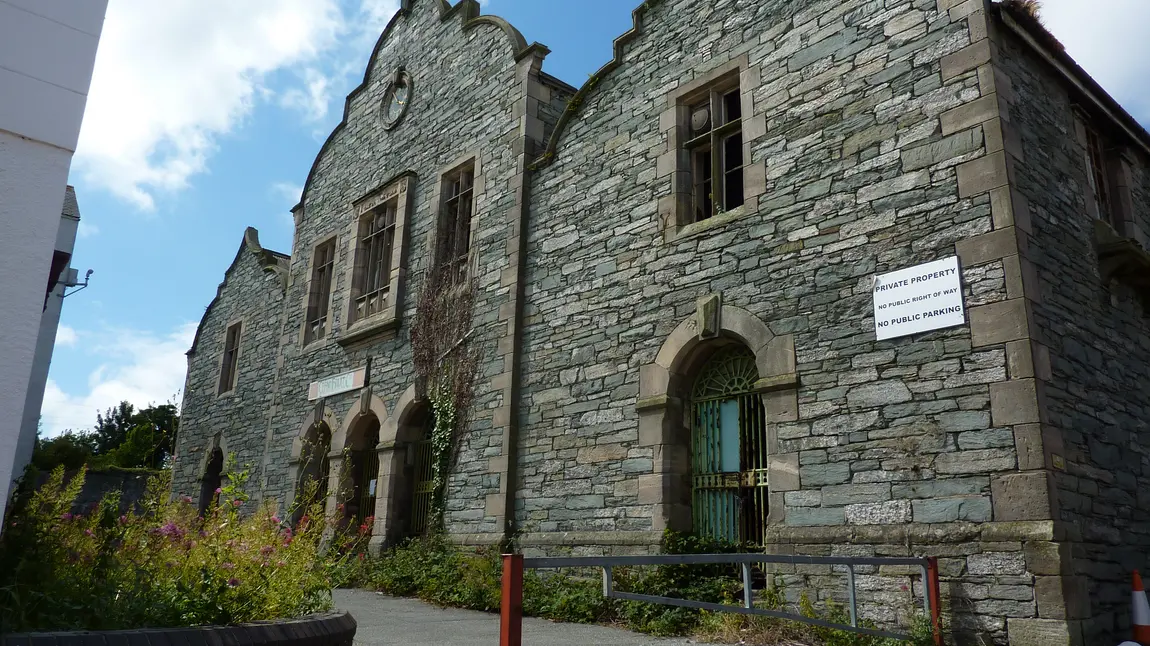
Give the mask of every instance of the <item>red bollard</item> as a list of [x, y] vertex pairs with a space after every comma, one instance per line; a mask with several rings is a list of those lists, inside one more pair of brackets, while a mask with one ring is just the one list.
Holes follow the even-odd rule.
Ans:
[[522, 640], [523, 559], [523, 555], [505, 554], [503, 558], [503, 565], [500, 634], [500, 646], [522, 646]]
[[938, 561], [937, 557], [928, 557], [927, 576], [924, 593], [929, 595], [934, 642], [935, 646], [943, 646], [943, 642], [941, 626], [941, 605]]

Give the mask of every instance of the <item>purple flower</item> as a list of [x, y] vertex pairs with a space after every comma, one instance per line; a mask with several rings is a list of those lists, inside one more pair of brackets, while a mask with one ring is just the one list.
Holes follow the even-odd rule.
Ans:
[[185, 495], [181, 497], [181, 501], [187, 504], [192, 504], [193, 500], [191, 496], [190, 496]]
[[271, 546], [265, 546], [260, 549], [260, 553], [265, 556], [273, 552], [274, 548]]
[[70, 513], [65, 512], [67, 513], [62, 514], [60, 518], [61, 520], [66, 522], [72, 520], [74, 516]]
[[233, 501], [233, 505], [238, 508], [238, 507], [242, 506], [243, 502], [242, 500], [237, 499]]
[[121, 515], [119, 519], [119, 523], [122, 524], [126, 524], [128, 520], [128, 519], [127, 515]]
[[233, 563], [227, 562], [223, 562], [220, 567], [225, 570], [232, 570], [236, 567]]
[[234, 578], [229, 579], [228, 582], [228, 586], [231, 587], [237, 587], [240, 585], [240, 581], [236, 578], [232, 577]]
[[94, 534], [92, 530], [87, 528], [84, 532], [86, 536], [90, 537], [94, 536]]
[[281, 519], [277, 516], [273, 515], [271, 518], [271, 522], [276, 525], [278, 525], [282, 523]]
[[155, 531], [160, 535], [176, 540], [180, 540], [184, 537], [186, 532], [173, 522], [170, 521]]
[[214, 492], [217, 495], [222, 493], [222, 488], [216, 488]]

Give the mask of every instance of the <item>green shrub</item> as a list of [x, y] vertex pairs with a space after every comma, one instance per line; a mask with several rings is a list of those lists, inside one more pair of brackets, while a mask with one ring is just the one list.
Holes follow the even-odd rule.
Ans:
[[61, 466], [38, 491], [24, 493], [16, 499], [0, 544], [0, 632], [92, 630], [229, 624], [301, 616], [330, 609], [333, 576], [347, 557], [320, 553], [325, 521], [315, 509], [293, 529], [284, 524], [270, 506], [252, 510], [243, 489], [246, 473], [230, 474], [229, 485], [219, 490], [219, 502], [201, 519], [190, 498], [171, 500], [167, 475], [152, 478], [138, 512], [120, 515], [118, 495], [109, 495], [88, 512], [72, 515], [71, 510], [84, 482], [84, 470], [65, 484]]
[[[775, 618], [711, 612], [666, 605], [604, 598], [598, 571], [564, 572], [527, 570], [524, 574], [523, 614], [564, 622], [621, 624], [633, 630], [661, 636], [700, 634], [716, 641], [768, 644], [797, 640], [822, 646], [884, 646], [906, 644]], [[438, 605], [496, 612], [500, 606], [502, 565], [497, 548], [470, 550], [456, 546], [440, 535], [411, 540], [384, 553], [380, 557], [357, 561], [355, 577], [369, 587], [397, 596], [413, 596]], [[742, 603], [741, 565], [686, 565], [617, 568], [613, 571], [615, 588], [621, 591], [726, 604]], [[660, 547], [667, 554], [728, 553], [743, 551], [740, 546], [667, 531]], [[821, 614], [804, 595], [800, 608], [803, 613], [849, 624], [844, 608], [829, 602]], [[773, 583], [758, 593], [757, 607], [779, 610], [787, 608], [783, 591]], [[915, 627], [916, 644], [931, 644], [929, 625], [921, 621]]]

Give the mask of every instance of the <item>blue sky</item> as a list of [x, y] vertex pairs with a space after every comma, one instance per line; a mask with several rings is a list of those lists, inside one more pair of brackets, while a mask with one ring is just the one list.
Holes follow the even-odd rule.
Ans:
[[[399, 3], [393, 0], [110, 0], [83, 128], [70, 179], [76, 187], [82, 218], [73, 265], [81, 271], [94, 268], [91, 287], [66, 300], [42, 413], [45, 433], [92, 427], [97, 412], [126, 399], [139, 406], [179, 399], [192, 335], [236, 251], [246, 226], [256, 227], [266, 248], [290, 252], [292, 207], [320, 144], [341, 117], [344, 97], [359, 81], [375, 40]], [[1150, 39], [1150, 3], [1145, 0], [1044, 0], [1044, 20], [1070, 53], [1144, 124], [1150, 123]], [[611, 41], [630, 27], [635, 0], [486, 0], [483, 11], [507, 18], [531, 40], [551, 47], [544, 70], [577, 86], [611, 57]]]

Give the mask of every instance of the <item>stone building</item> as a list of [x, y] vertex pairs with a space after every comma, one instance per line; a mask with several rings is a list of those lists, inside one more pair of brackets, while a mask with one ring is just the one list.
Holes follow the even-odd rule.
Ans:
[[[363, 83], [347, 98], [344, 117], [315, 159], [298, 206], [291, 257], [264, 250], [250, 229], [191, 348], [174, 488], [210, 500], [225, 454], [248, 466], [261, 497], [291, 505], [306, 475], [325, 480], [328, 509], [373, 520], [376, 546], [418, 532], [426, 524], [426, 405], [416, 387], [409, 336], [420, 286], [433, 262], [451, 266], [477, 283], [472, 342], [483, 351], [473, 417], [447, 488], [446, 531], [460, 543], [493, 543], [513, 533], [524, 550], [584, 553], [649, 551], [667, 528], [749, 541], [778, 554], [939, 555], [958, 643], [1095, 644], [1111, 641], [1126, 628], [1129, 570], [1150, 565], [1150, 135], [1076, 65], [1024, 7], [975, 0], [648, 0], [634, 10], [634, 27], [616, 40], [612, 60], [577, 90], [542, 71], [547, 50], [470, 1], [406, 0], [370, 55]], [[956, 308], [876, 310], [882, 290], [900, 286], [897, 272], [934, 262], [907, 281], [962, 276], [958, 325], [923, 322]], [[886, 571], [866, 574], [867, 617], [890, 624], [916, 593], [911, 577]], [[827, 589], [840, 585], [831, 570], [784, 570], [786, 581]]]

